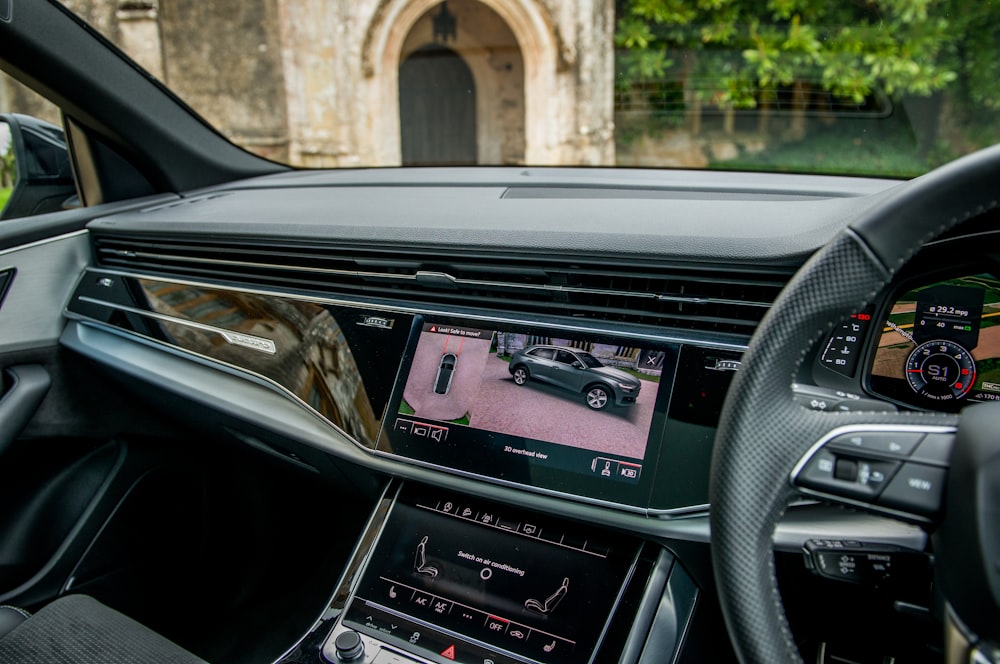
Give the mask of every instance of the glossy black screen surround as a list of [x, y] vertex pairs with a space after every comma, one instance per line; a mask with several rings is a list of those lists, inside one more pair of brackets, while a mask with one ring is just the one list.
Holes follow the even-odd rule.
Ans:
[[[551, 328], [440, 317], [417, 319], [377, 444], [378, 450], [446, 468], [513, 483], [632, 506], [648, 507], [679, 349], [678, 345]], [[589, 350], [599, 363], [639, 378], [641, 387], [634, 403], [610, 404], [598, 411], [587, 407], [586, 394], [534, 379], [517, 385], [512, 374], [518, 352], [539, 345], [576, 351]], [[459, 401], [449, 410], [448, 401]]]
[[550, 664], [586, 664], [592, 660], [636, 558], [638, 544], [634, 539], [572, 524], [540, 514], [453, 494], [419, 487], [406, 487], [398, 498], [374, 548], [344, 618], [344, 624], [434, 661], [487, 661], [503, 664], [529, 661]]

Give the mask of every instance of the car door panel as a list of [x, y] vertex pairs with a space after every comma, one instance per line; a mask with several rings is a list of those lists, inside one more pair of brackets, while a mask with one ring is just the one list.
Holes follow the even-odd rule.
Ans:
[[577, 392], [583, 389], [583, 381], [585, 374], [579, 369], [573, 366], [573, 362], [578, 362], [577, 358], [571, 353], [567, 351], [558, 351], [556, 356], [559, 366], [560, 386], [570, 391]]
[[0, 429], [0, 457], [12, 442], [18, 433], [24, 429], [42, 402], [51, 385], [51, 378], [46, 368], [36, 364], [11, 366], [4, 370], [0, 390], [0, 421], [3, 425]]
[[0, 266], [15, 272], [0, 310], [0, 354], [52, 345], [56, 343], [64, 325], [62, 309], [80, 273], [89, 261], [90, 251], [87, 234], [81, 231], [38, 242], [0, 252]]
[[177, 428], [137, 406], [134, 397], [93, 371], [93, 367], [58, 344], [66, 322], [63, 311], [70, 294], [92, 255], [85, 223], [104, 213], [151, 202], [147, 200], [51, 214], [0, 223], [0, 273], [8, 274], [6, 294], [0, 303], [0, 545], [0, 602], [30, 607], [48, 601], [64, 591], [71, 577], [110, 517], [147, 473], [161, 465], [166, 456], [133, 451], [115, 435], [124, 431], [163, 435]]

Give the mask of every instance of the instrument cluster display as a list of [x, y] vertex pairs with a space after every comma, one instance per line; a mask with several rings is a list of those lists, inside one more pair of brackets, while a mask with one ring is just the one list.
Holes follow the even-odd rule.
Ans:
[[987, 273], [953, 279], [914, 289], [900, 296], [890, 309], [878, 338], [870, 373], [870, 389], [879, 395], [920, 407], [944, 410], [957, 410], [967, 402], [1000, 400], [1000, 280]]

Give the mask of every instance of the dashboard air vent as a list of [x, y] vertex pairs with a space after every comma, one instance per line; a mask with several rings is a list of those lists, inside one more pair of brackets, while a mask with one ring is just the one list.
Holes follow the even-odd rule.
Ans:
[[276, 245], [245, 242], [187, 241], [99, 236], [95, 240], [98, 263], [103, 267], [154, 275], [216, 280], [250, 286], [275, 286], [319, 291], [334, 297], [359, 296], [388, 299], [410, 305], [432, 304], [486, 308], [495, 312], [542, 313], [637, 324], [743, 334], [750, 334], [792, 273], [792, 267], [757, 267], [669, 263], [646, 260], [457, 251], [417, 248]]

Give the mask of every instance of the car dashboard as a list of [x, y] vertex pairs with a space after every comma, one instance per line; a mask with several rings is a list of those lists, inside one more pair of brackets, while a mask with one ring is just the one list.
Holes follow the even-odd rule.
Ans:
[[[684, 554], [686, 543], [707, 544], [711, 449], [723, 401], [753, 330], [799, 265], [843, 228], [844, 221], [898, 184], [886, 181], [811, 176], [583, 171], [560, 169], [407, 170], [285, 173], [206, 190], [91, 221], [86, 234], [93, 256], [67, 298], [62, 344], [158, 394], [183, 399], [200, 425], [312, 473], [339, 475], [356, 468], [386, 482], [328, 609], [288, 657], [312, 647], [328, 662], [447, 661], [590, 663], [654, 647], [681, 660], [699, 601], [707, 587], [704, 554]], [[799, 405], [816, 410], [859, 411], [908, 409], [953, 412], [971, 402], [1000, 399], [993, 333], [1000, 300], [984, 217], [974, 229], [929, 243], [883, 294], [831, 324], [793, 378]], [[928, 539], [917, 525], [806, 499], [789, 509], [774, 541], [798, 565], [807, 542], [861, 541], [923, 553]], [[894, 596], [929, 612], [927, 596], [911, 589]]]

